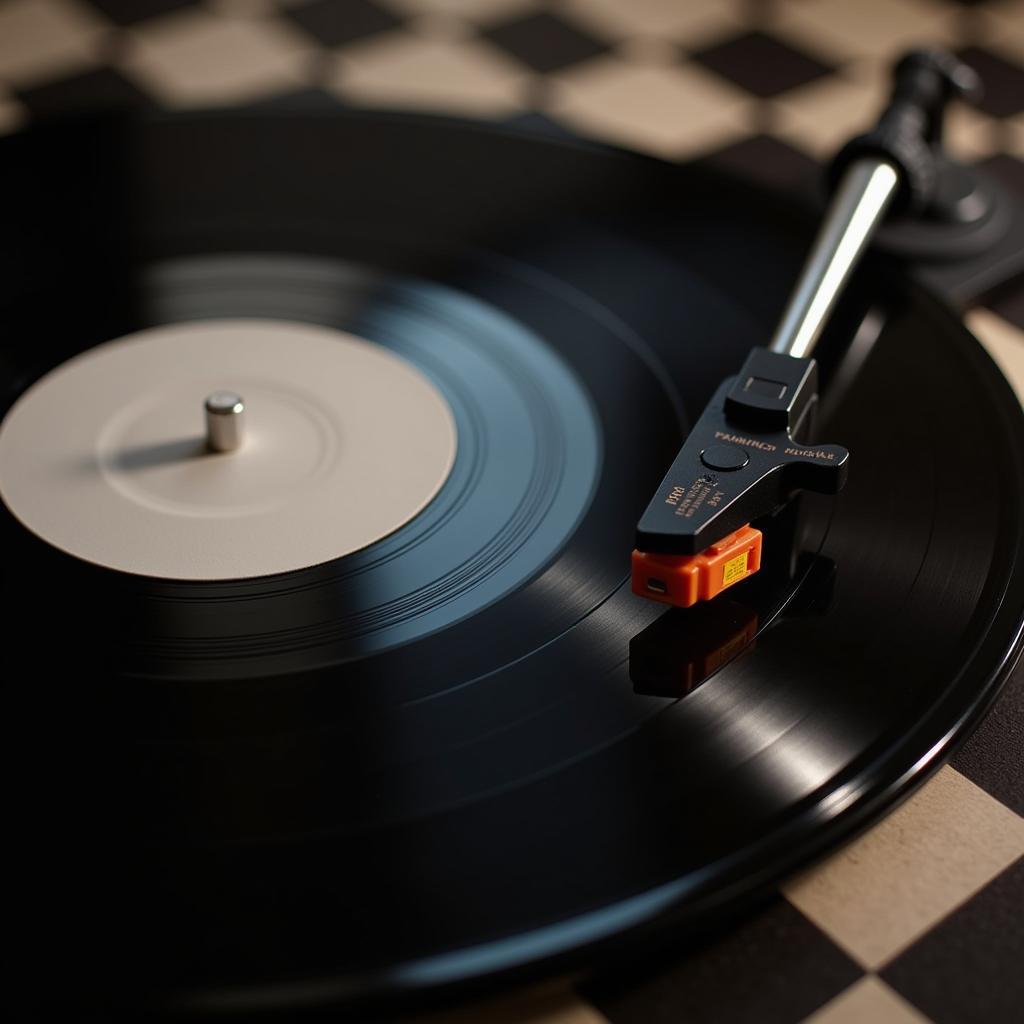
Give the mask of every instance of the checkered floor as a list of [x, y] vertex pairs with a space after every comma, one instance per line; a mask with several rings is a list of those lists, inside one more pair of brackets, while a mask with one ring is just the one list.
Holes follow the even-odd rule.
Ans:
[[[582, 133], [674, 159], [708, 158], [779, 188], [799, 188], [840, 141], [866, 124], [884, 96], [890, 59], [909, 45], [940, 44], [955, 48], [982, 74], [987, 94], [977, 109], [958, 109], [950, 120], [949, 142], [966, 160], [981, 161], [1024, 198], [1024, 0], [560, 0], [48, 0], [0, 0], [0, 134], [37, 117], [99, 107], [173, 108], [239, 104], [337, 104], [446, 111]], [[1019, 670], [995, 710], [949, 766], [872, 831], [806, 875], [790, 880], [766, 909], [700, 947], [589, 980], [512, 994], [430, 1020], [568, 1024], [755, 1021], [761, 1024], [1024, 1022], [1024, 673]], [[1018, 283], [968, 313], [969, 322], [1024, 396], [1024, 285]]]

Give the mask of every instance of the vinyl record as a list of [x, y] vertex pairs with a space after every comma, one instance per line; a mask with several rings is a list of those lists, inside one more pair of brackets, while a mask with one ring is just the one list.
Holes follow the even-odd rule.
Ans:
[[838, 498], [807, 497], [765, 523], [765, 568], [712, 605], [673, 611], [629, 594], [629, 557], [636, 520], [713, 387], [769, 336], [814, 225], [795, 210], [705, 170], [673, 167], [616, 151], [423, 117], [256, 115], [202, 116], [33, 131], [0, 144], [0, 179], [11, 202], [0, 243], [0, 385], [4, 412], [74, 355], [152, 327], [225, 321], [317, 325], [378, 345], [427, 379], [451, 409], [458, 442], [449, 474], [424, 509], [357, 552], [269, 575], [193, 580], [116, 571], [48, 545], [7, 508], [2, 515], [4, 640], [26, 976], [66, 1005], [191, 1013], [355, 1006], [468, 982], [584, 965], [631, 942], [694, 932], [877, 817], [941, 762], [989, 704], [1017, 654], [1024, 615], [1022, 417], [1018, 401], [980, 347], [944, 306], [879, 261], [861, 271], [820, 348], [825, 400], [818, 434], [852, 450], [849, 484]]

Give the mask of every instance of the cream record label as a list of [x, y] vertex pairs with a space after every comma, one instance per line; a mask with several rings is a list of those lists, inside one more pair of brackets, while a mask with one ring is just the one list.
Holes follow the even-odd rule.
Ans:
[[[87, 351], [38, 381], [7, 414], [0, 429], [0, 496], [20, 521], [48, 542], [83, 560], [142, 576], [203, 580], [242, 578], [298, 570], [349, 554], [387, 536], [418, 513], [444, 485], [458, 446], [452, 413], [438, 390], [413, 367], [387, 350], [342, 332], [317, 325], [252, 319], [192, 322], [153, 328]], [[225, 416], [239, 417], [230, 446], [219, 447], [216, 435]]]

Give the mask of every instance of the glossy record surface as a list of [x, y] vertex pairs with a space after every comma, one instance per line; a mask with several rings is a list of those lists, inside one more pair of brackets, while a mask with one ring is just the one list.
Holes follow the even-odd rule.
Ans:
[[[530, 967], [578, 964], [607, 945], [669, 926], [692, 930], [864, 824], [935, 766], [992, 698], [1018, 642], [1022, 617], [1020, 409], [980, 348], [937, 302], [867, 267], [831, 333], [857, 335], [845, 363], [827, 339], [821, 353], [829, 397], [818, 435], [852, 449], [850, 484], [838, 500], [810, 502], [766, 524], [766, 570], [713, 605], [684, 614], [629, 595], [628, 560], [636, 518], [713, 386], [770, 334], [811, 225], [718, 177], [598, 149], [407, 117], [202, 117], [41, 133], [5, 142], [0, 167], [9, 228], [1, 245], [4, 409], [30, 381], [77, 350], [155, 323], [214, 316], [287, 317], [338, 326], [393, 348], [429, 371], [457, 412], [461, 460], [431, 509], [378, 546], [313, 570], [241, 584], [193, 585], [119, 577], [52, 553], [4, 515], [4, 660], [18, 769], [14, 801], [29, 972], [70, 1003], [156, 1005], [183, 1011], [334, 1005]], [[61, 170], [73, 156], [84, 173], [68, 182]]]

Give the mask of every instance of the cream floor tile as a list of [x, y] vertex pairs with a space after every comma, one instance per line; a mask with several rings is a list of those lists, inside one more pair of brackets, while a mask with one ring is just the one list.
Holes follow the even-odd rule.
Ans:
[[72, 0], [10, 0], [0, 4], [0, 80], [21, 86], [27, 86], [48, 78], [55, 78], [85, 69], [97, 63], [102, 42], [109, 28], [93, 9]]
[[970, 162], [984, 158], [1001, 149], [996, 123], [986, 114], [964, 103], [953, 103], [946, 112], [944, 142], [950, 154], [956, 158]]
[[547, 109], [556, 117], [592, 136], [667, 157], [680, 157], [719, 146], [753, 130], [753, 102], [692, 64], [673, 67], [636, 65], [616, 57], [598, 58], [552, 79], [552, 95]]
[[131, 34], [119, 67], [146, 87], [165, 104], [174, 107], [227, 104], [247, 101], [304, 84], [314, 47], [280, 19], [218, 17], [204, 11], [186, 11], [146, 22]]
[[846, 847], [832, 858], [784, 885], [783, 893], [800, 910], [865, 968], [874, 969], [884, 964], [975, 893], [1024, 853], [1024, 820], [948, 766], [872, 830]]
[[613, 40], [644, 37], [680, 42], [690, 49], [696, 49], [726, 35], [740, 31], [745, 27], [745, 9], [741, 0], [615, 0], [562, 0], [560, 8], [580, 24]]
[[358, 46], [346, 48], [330, 79], [330, 86], [344, 98], [365, 105], [410, 107], [484, 115], [508, 114], [522, 108], [530, 75], [520, 66], [495, 48], [474, 40], [422, 38], [399, 29]]

